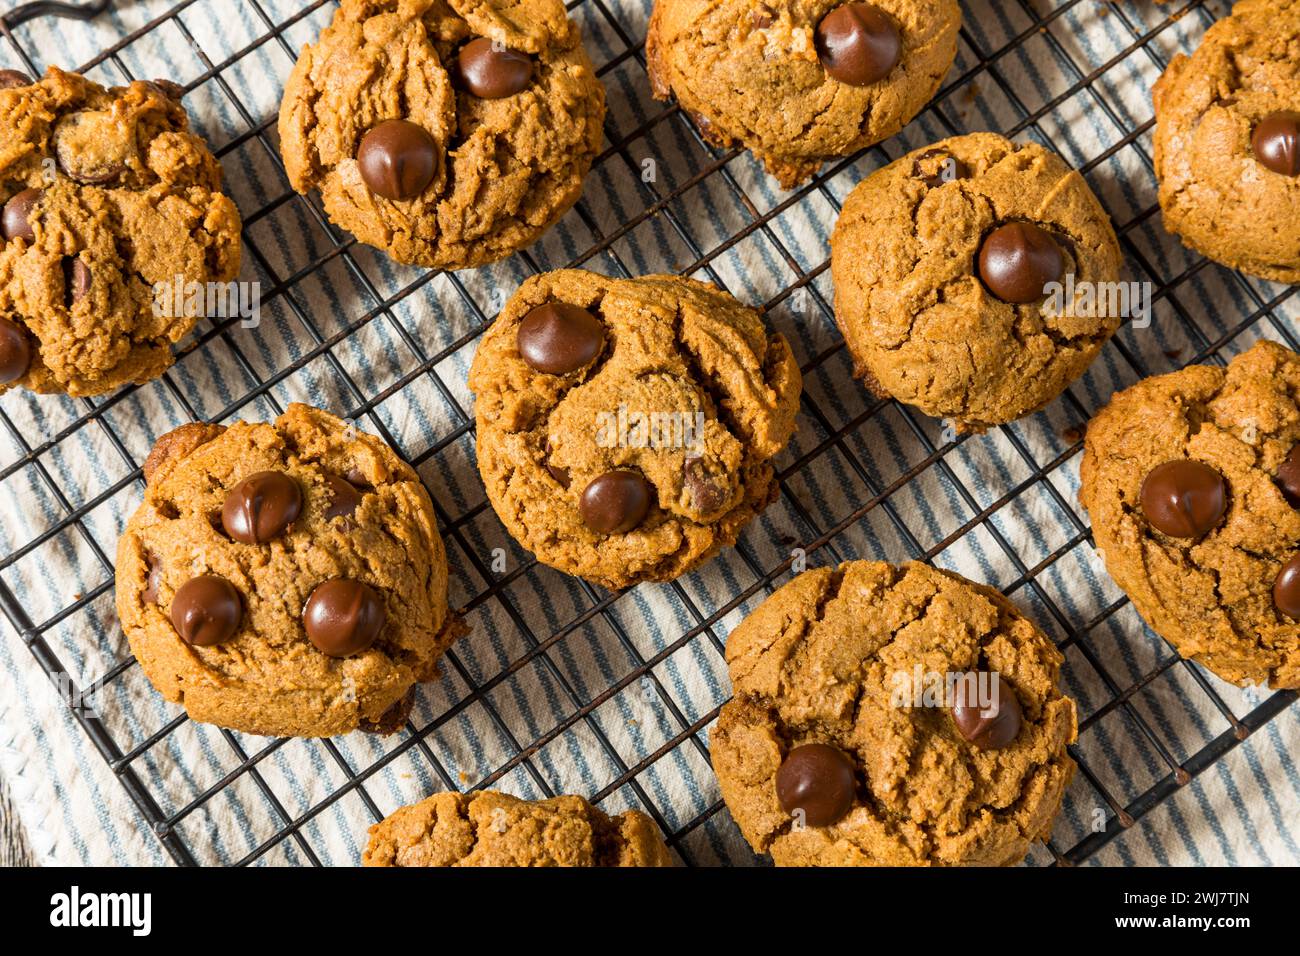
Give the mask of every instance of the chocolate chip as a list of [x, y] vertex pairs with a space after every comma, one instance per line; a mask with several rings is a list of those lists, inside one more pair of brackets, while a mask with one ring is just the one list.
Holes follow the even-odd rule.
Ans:
[[26, 74], [18, 70], [6, 69], [0, 71], [0, 90], [8, 89], [31, 85], [34, 81]]
[[231, 538], [244, 544], [263, 544], [282, 534], [300, 514], [302, 503], [302, 494], [298, 482], [282, 472], [269, 470], [256, 473], [244, 479], [228, 492], [221, 509], [221, 524]]
[[796, 747], [787, 754], [776, 775], [776, 790], [780, 805], [790, 814], [802, 813], [802, 824], [815, 827], [829, 826], [842, 819], [853, 807], [856, 789], [855, 770], [851, 759], [840, 749], [824, 743], [811, 743]]
[[568, 469], [551, 463], [550, 456], [551, 450], [548, 442], [543, 443], [544, 466], [548, 473], [565, 489], [569, 488], [571, 483], [571, 477]]
[[[914, 160], [912, 176], [919, 179], [932, 189], [949, 182], [970, 177], [970, 169], [964, 162], [943, 150], [936, 149], [924, 152]], [[929, 160], [941, 158], [934, 166], [934, 172], [926, 174], [925, 167]]]
[[325, 482], [330, 491], [330, 502], [323, 515], [327, 521], [339, 516], [349, 523], [361, 501], [362, 497], [356, 486], [345, 478], [333, 475], [326, 475]]
[[437, 147], [432, 135], [422, 127], [409, 121], [393, 119], [379, 123], [362, 137], [357, 154], [357, 160], [361, 178], [372, 192], [390, 200], [406, 200], [420, 195], [433, 179], [437, 168]]
[[756, 8], [751, 13], [751, 22], [752, 28], [758, 30], [765, 29], [773, 24], [776, 18], [776, 12], [767, 3], [759, 3]]
[[386, 736], [396, 732], [401, 729], [409, 718], [415, 701], [415, 687], [413, 686], [396, 702], [391, 705], [378, 717], [373, 719], [362, 716], [359, 721], [358, 729], [365, 733], [376, 734]]
[[65, 282], [65, 304], [70, 307], [82, 299], [89, 292], [92, 281], [92, 275], [90, 269], [79, 257], [68, 256], [63, 259], [63, 267]]
[[344, 476], [347, 481], [360, 490], [368, 490], [374, 488], [359, 467], [354, 465], [345, 472]]
[[1060, 247], [1044, 229], [1031, 223], [1013, 222], [996, 228], [985, 239], [979, 251], [978, 264], [980, 278], [992, 294], [1003, 301], [1022, 304], [1037, 301], [1046, 295], [1046, 284], [1060, 280], [1064, 267], [1064, 258]]
[[[951, 713], [955, 726], [962, 737], [981, 750], [1000, 749], [1009, 745], [1017, 736], [1023, 721], [1021, 705], [1013, 688], [997, 674], [970, 672], [955, 683], [955, 696]], [[981, 685], [990, 689], [991, 700], [984, 702], [978, 699]]]
[[341, 658], [357, 654], [367, 649], [375, 642], [384, 626], [386, 615], [383, 601], [373, 589], [360, 581], [340, 578], [326, 581], [316, 587], [306, 602], [303, 614], [304, 626], [311, 643], [328, 656]]
[[1203, 462], [1188, 460], [1175, 460], [1158, 465], [1144, 479], [1139, 496], [1142, 511], [1152, 526], [1167, 535], [1179, 538], [1195, 538], [1213, 529], [1226, 512], [1228, 491], [1226, 482], [1220, 472]]
[[27, 373], [31, 361], [31, 348], [27, 335], [21, 327], [8, 319], [0, 318], [0, 384], [7, 384], [17, 380]]
[[173, 598], [170, 613], [171, 621], [182, 638], [193, 646], [214, 646], [229, 640], [238, 631], [243, 611], [241, 598], [235, 587], [227, 579], [211, 574], [205, 574], [191, 579], [179, 588]]
[[53, 136], [54, 148], [59, 167], [70, 178], [80, 183], [94, 185], [105, 185], [113, 182], [126, 172], [135, 153], [134, 126], [128, 125], [110, 111], [84, 110], [67, 115], [55, 125]]
[[217, 534], [226, 534], [222, 521], [222, 509], [216, 508], [208, 511], [206, 515], [208, 523]]
[[1287, 177], [1300, 176], [1300, 111], [1279, 111], [1264, 117], [1256, 126], [1252, 135], [1252, 148], [1258, 162], [1271, 171]]
[[141, 594], [142, 600], [146, 603], [157, 604], [162, 578], [162, 563], [160, 558], [152, 553], [147, 553], [146, 558], [147, 570], [145, 587]]
[[651, 489], [645, 478], [635, 471], [616, 470], [598, 476], [587, 485], [580, 498], [579, 511], [584, 522], [591, 530], [604, 534], [623, 534], [638, 526], [648, 514], [651, 501]]
[[1273, 602], [1279, 612], [1294, 620], [1300, 620], [1300, 554], [1296, 554], [1284, 564], [1275, 580], [1272, 591]]
[[1300, 442], [1292, 447], [1286, 458], [1277, 469], [1276, 482], [1288, 502], [1295, 508], [1300, 508]]
[[550, 302], [532, 309], [524, 318], [517, 331], [517, 346], [522, 357], [533, 369], [548, 374], [567, 374], [589, 365], [599, 354], [605, 341], [604, 323], [586, 310], [565, 302]]
[[0, 216], [0, 230], [6, 240], [21, 238], [30, 241], [34, 240], [34, 230], [31, 221], [31, 216], [42, 195], [42, 190], [34, 187], [18, 192], [7, 201]]
[[696, 455], [687, 455], [683, 467], [684, 484], [689, 496], [693, 509], [700, 514], [711, 514], [729, 502], [731, 495], [731, 489], [725, 475], [713, 475], [708, 472], [703, 457]]
[[534, 67], [532, 59], [526, 54], [509, 49], [486, 38], [479, 37], [464, 45], [458, 53], [457, 62], [460, 82], [474, 95], [483, 99], [497, 99], [511, 96], [525, 89], [531, 81]]
[[818, 57], [828, 74], [835, 79], [854, 86], [867, 86], [885, 77], [899, 61], [902, 47], [899, 31], [891, 17], [871, 3], [855, 2], [841, 5], [829, 12], [817, 25], [814, 41]]

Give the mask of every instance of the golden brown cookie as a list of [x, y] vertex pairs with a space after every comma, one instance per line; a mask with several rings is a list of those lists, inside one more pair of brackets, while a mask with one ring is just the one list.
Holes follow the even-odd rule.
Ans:
[[401, 808], [370, 828], [370, 839], [362, 860], [365, 867], [669, 867], [674, 863], [655, 824], [643, 813], [633, 810], [611, 817], [578, 796], [565, 795], [538, 801], [529, 801], [491, 790], [472, 793], [440, 792], [418, 803]]
[[305, 47], [287, 83], [279, 118], [282, 156], [293, 188], [302, 193], [319, 188], [329, 218], [367, 244], [386, 250], [395, 260], [436, 268], [461, 269], [499, 260], [532, 243], [579, 199], [586, 174], [602, 142], [604, 91], [560, 0], [345, 0], [316, 44]]
[[480, 343], [468, 380], [476, 399], [478, 465], [492, 505], [509, 532], [544, 563], [611, 588], [675, 579], [735, 542], [742, 528], [777, 496], [772, 460], [792, 435], [801, 387], [800, 371], [784, 337], [767, 331], [760, 314], [706, 283], [672, 275], [618, 280], [583, 271], [565, 270], [532, 277], [512, 297]]
[[1197, 660], [1224, 679], [1237, 684], [1266, 682], [1277, 688], [1300, 688], [1300, 355], [1265, 340], [1233, 359], [1227, 367], [1195, 366], [1144, 380], [1116, 395], [1088, 426], [1079, 497], [1090, 516], [1096, 544], [1109, 572], [1153, 629], [1174, 645], [1182, 656]]
[[147, 485], [144, 499], [120, 538], [116, 564], [116, 605], [124, 630], [147, 678], [166, 699], [183, 704], [193, 719], [252, 733], [282, 736], [328, 736], [360, 729], [388, 733], [400, 727], [410, 709], [413, 686], [438, 676], [437, 659], [464, 629], [456, 615], [448, 613], [446, 560], [431, 501], [415, 472], [383, 442], [322, 411], [295, 403], [272, 424], [186, 425], [160, 438], [144, 467]]
[[1084, 371], [1121, 322], [1122, 313], [1148, 308], [1137, 283], [1118, 283], [1122, 257], [1109, 219], [1081, 176], [1037, 143], [1015, 144], [993, 133], [975, 133], [944, 140], [906, 155], [861, 181], [845, 202], [831, 239], [836, 320], [854, 359], [856, 371], [874, 392], [915, 406], [933, 416], [950, 418], [960, 430], [975, 430], [1010, 421], [1042, 408]]
[[1057, 689], [1062, 657], [1050, 640], [997, 591], [923, 564], [857, 561], [803, 573], [775, 592], [728, 637], [726, 652], [734, 691], [710, 737], [710, 754], [727, 806], [745, 838], [757, 852], [770, 853], [777, 865], [1011, 865], [1023, 860], [1032, 841], [1047, 836], [1075, 767], [1065, 748], [1076, 738], [1075, 705]]
[[835, 0], [657, 0], [646, 40], [647, 62], [654, 95], [663, 101], [674, 95], [712, 143], [723, 148], [739, 142], [753, 152], [786, 189], [811, 176], [826, 159], [850, 154], [894, 135], [931, 99], [954, 60], [961, 13], [955, 0], [876, 0], [875, 4]]
[[1300, 3], [1293, 0], [1240, 0], [1229, 15], [1210, 26], [1193, 56], [1175, 55], [1153, 90], [1156, 120], [1154, 159], [1166, 229], [1192, 248], [1217, 262], [1273, 281], [1300, 283], [1300, 54]]
[[40, 392], [93, 395], [157, 377], [173, 362], [171, 346], [191, 331], [195, 316], [168, 306], [175, 284], [231, 282], [239, 273], [241, 220], [232, 201], [221, 193], [221, 168], [201, 138], [191, 132], [178, 87], [168, 82], [134, 82], [129, 87], [105, 89], [81, 76], [50, 67], [39, 83], [11, 70], [0, 83], [0, 360], [0, 393], [16, 385]]

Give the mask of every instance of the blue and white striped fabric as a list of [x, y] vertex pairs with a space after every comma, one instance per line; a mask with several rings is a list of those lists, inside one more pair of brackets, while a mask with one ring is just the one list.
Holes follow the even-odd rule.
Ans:
[[[257, 329], [232, 328], [186, 351], [164, 380], [132, 391], [74, 430], [91, 403], [10, 392], [0, 402], [11, 428], [0, 428], [0, 577], [79, 687], [112, 676], [91, 703], [159, 809], [199, 863], [355, 864], [377, 813], [449, 786], [468, 788], [509, 766], [493, 786], [532, 797], [561, 792], [600, 795], [605, 809], [639, 806], [681, 837], [674, 847], [690, 863], [757, 863], [724, 810], [706, 756], [709, 717], [730, 692], [721, 651], [728, 631], [767, 593], [764, 589], [685, 641], [681, 639], [804, 544], [844, 524], [808, 561], [931, 556], [936, 563], [1000, 586], [1067, 649], [1066, 685], [1084, 724], [1077, 752], [1094, 777], [1077, 776], [1051, 840], [1064, 853], [1113, 815], [1097, 785], [1124, 807], [1232, 727], [1205, 690], [1211, 687], [1239, 718], [1266, 695], [1231, 687], [1175, 657], [1127, 605], [1086, 627], [1121, 597], [1086, 540], [1076, 498], [1078, 454], [1064, 458], [1089, 413], [1138, 377], [1179, 367], [1228, 335], [1217, 361], [1264, 335], [1296, 345], [1298, 303], [1288, 295], [1257, 323], [1245, 320], [1287, 290], [1199, 263], [1162, 230], [1151, 167], [1150, 88], [1171, 54], [1192, 48], [1223, 2], [1199, 3], [1177, 22], [1147, 0], [966, 0], [962, 50], [938, 102], [898, 137], [791, 200], [743, 153], [716, 171], [681, 116], [652, 101], [639, 49], [652, 0], [579, 0], [570, 4], [609, 92], [608, 153], [591, 175], [582, 204], [532, 249], [494, 267], [430, 278], [369, 322], [363, 317], [425, 275], [357, 246], [282, 290], [284, 280], [336, 247], [308, 205], [291, 195], [277, 163], [274, 115], [294, 55], [332, 17], [333, 5], [281, 0], [193, 0], [89, 73], [103, 83], [162, 76], [186, 83], [222, 67], [186, 97], [192, 119], [222, 156], [228, 190], [247, 217], [244, 279], [263, 283], [263, 321]], [[129, 652], [113, 610], [111, 562], [117, 535], [142, 493], [131, 475], [158, 435], [192, 418], [263, 420], [297, 399], [346, 415], [379, 396], [358, 426], [386, 430], [420, 472], [448, 518], [454, 603], [464, 604], [488, 588], [492, 549], [505, 548], [512, 570], [527, 560], [490, 512], [474, 464], [468, 372], [478, 326], [529, 273], [573, 263], [613, 274], [687, 270], [767, 310], [810, 370], [798, 435], [779, 463], [790, 469], [781, 500], [747, 531], [740, 546], [674, 586], [643, 586], [592, 613], [601, 595], [550, 569], [532, 569], [477, 605], [441, 681], [421, 691], [414, 723], [440, 722], [419, 746], [362, 736], [279, 745], [223, 788], [224, 777], [271, 743], [186, 722], [152, 742], [181, 712], [155, 695], [136, 666], [112, 670]], [[1046, 140], [1083, 171], [1122, 232], [1133, 278], [1173, 284], [1147, 329], [1125, 329], [1068, 397], [1015, 426], [962, 442], [902, 483], [943, 439], [939, 424], [890, 404], [872, 413], [829, 316], [828, 239], [840, 202], [857, 181], [891, 157], [952, 133], [983, 128]], [[37, 854], [45, 863], [162, 864], [171, 860], [7, 619], [0, 644], [0, 772], [14, 791]], [[1292, 706], [1090, 858], [1089, 864], [1300, 864], [1300, 708]], [[39, 18], [14, 34], [36, 66], [81, 64], [173, 8], [162, 0], [123, 0], [90, 24]], [[343, 787], [345, 792], [264, 851], [279, 831]], [[18, 51], [0, 41], [0, 67], [23, 67]], [[543, 651], [536, 644], [583, 615], [579, 624]], [[884, 492], [883, 503], [851, 522], [853, 511]], [[382, 760], [360, 789], [344, 785]], [[73, 511], [81, 520], [42, 540]], [[267, 33], [303, 12], [279, 40]], [[662, 210], [643, 215], [659, 196], [673, 197]], [[362, 323], [328, 350], [319, 344]], [[1029, 864], [1052, 861], [1040, 845]]]

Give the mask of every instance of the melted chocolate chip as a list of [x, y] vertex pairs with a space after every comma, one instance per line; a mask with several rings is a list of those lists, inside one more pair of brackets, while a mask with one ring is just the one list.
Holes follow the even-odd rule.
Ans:
[[365, 475], [358, 466], [354, 465], [345, 472], [344, 476], [346, 480], [360, 490], [369, 490], [374, 487], [368, 480]]
[[147, 569], [145, 587], [141, 594], [142, 600], [146, 603], [157, 604], [160, 586], [162, 581], [163, 571], [161, 559], [153, 553], [147, 553], [146, 558]]
[[1228, 488], [1223, 476], [1214, 468], [1202, 462], [1190, 460], [1175, 460], [1158, 465], [1144, 479], [1139, 496], [1141, 508], [1149, 523], [1164, 534], [1179, 538], [1196, 538], [1217, 526], [1227, 509]]
[[30, 85], [34, 82], [28, 75], [20, 71], [11, 69], [0, 70], [0, 90], [10, 89]]
[[1300, 176], [1300, 111], [1279, 111], [1265, 116], [1256, 126], [1252, 135], [1252, 148], [1258, 162], [1269, 170], [1282, 176], [1293, 177]]
[[818, 57], [828, 74], [841, 82], [856, 86], [869, 85], [885, 77], [900, 60], [902, 44], [898, 28], [891, 17], [873, 4], [861, 2], [841, 4], [825, 15], [816, 28], [814, 41]]
[[[1009, 745], [1017, 736], [1023, 721], [1021, 707], [1014, 689], [997, 675], [971, 672], [955, 683], [955, 698], [951, 712], [954, 724], [962, 737], [981, 750], [1001, 749]], [[981, 685], [989, 690], [990, 699], [986, 706], [979, 699]]]
[[126, 172], [135, 153], [135, 130], [110, 111], [83, 110], [67, 115], [56, 124], [53, 134], [54, 151], [60, 168], [69, 178], [82, 184], [105, 185], [115, 182]]
[[358, 728], [362, 732], [387, 736], [401, 729], [408, 719], [413, 708], [415, 697], [415, 690], [413, 686], [406, 694], [382, 713], [379, 717], [372, 719], [363, 716], [360, 720]]
[[579, 510], [584, 523], [592, 530], [602, 534], [621, 534], [629, 532], [640, 524], [648, 514], [651, 502], [651, 488], [646, 479], [636, 471], [616, 470], [598, 476], [586, 486], [580, 499]]
[[836, 747], [822, 743], [811, 743], [796, 747], [787, 754], [776, 775], [777, 799], [788, 814], [802, 814], [802, 821], [806, 826], [822, 827], [831, 825], [843, 818], [853, 807], [856, 789], [855, 770], [850, 758]]
[[227, 493], [221, 512], [221, 524], [227, 534], [234, 540], [247, 544], [263, 544], [281, 535], [300, 514], [302, 503], [302, 494], [298, 482], [281, 471], [262, 471], [245, 478]]
[[1300, 554], [1297, 554], [1285, 563], [1278, 574], [1272, 589], [1273, 602], [1278, 611], [1294, 620], [1300, 620]]
[[979, 251], [978, 264], [980, 278], [992, 294], [1003, 301], [1020, 304], [1035, 302], [1046, 295], [1045, 285], [1061, 278], [1065, 263], [1061, 248], [1044, 229], [1032, 223], [1012, 222], [996, 228], [985, 239]]
[[34, 232], [31, 217], [35, 207], [42, 195], [42, 189], [30, 188], [21, 191], [10, 198], [6, 203], [0, 216], [0, 230], [6, 240], [21, 238], [30, 241], [34, 240]]
[[1286, 458], [1278, 468], [1276, 475], [1276, 481], [1286, 500], [1295, 508], [1300, 508], [1300, 444], [1296, 444], [1291, 449]]
[[63, 258], [63, 269], [65, 281], [65, 304], [69, 307], [73, 306], [89, 292], [92, 282], [92, 275], [90, 269], [79, 257], [68, 256]]
[[528, 55], [508, 48], [487, 38], [479, 37], [464, 45], [458, 53], [457, 61], [460, 83], [472, 94], [482, 99], [498, 99], [511, 96], [525, 89], [532, 79], [534, 67], [532, 59]]
[[588, 365], [599, 355], [605, 340], [604, 324], [589, 311], [564, 302], [550, 302], [532, 309], [521, 322], [517, 332], [517, 346], [524, 361], [539, 372], [560, 375], [576, 371]]
[[571, 484], [571, 477], [568, 469], [551, 463], [550, 456], [551, 450], [548, 442], [543, 445], [544, 466], [548, 473], [565, 489], [569, 488]]
[[229, 581], [217, 575], [205, 574], [188, 581], [179, 588], [173, 598], [170, 613], [171, 621], [182, 638], [193, 646], [211, 646], [223, 643], [235, 635], [241, 622], [243, 610], [239, 593]]
[[373, 589], [360, 581], [339, 578], [326, 581], [316, 587], [306, 602], [303, 614], [304, 627], [313, 645], [328, 656], [341, 658], [358, 654], [372, 646], [382, 630], [386, 617], [384, 602]]
[[325, 511], [324, 516], [326, 520], [340, 517], [350, 522], [362, 500], [362, 495], [355, 485], [346, 479], [335, 475], [327, 475], [324, 480], [330, 492], [330, 502]]
[[21, 327], [8, 319], [0, 318], [0, 384], [7, 384], [17, 380], [27, 373], [31, 361], [31, 348], [27, 335]]
[[731, 499], [731, 489], [725, 475], [716, 475], [709, 472], [702, 457], [695, 455], [687, 455], [683, 467], [683, 480], [693, 509], [700, 514], [713, 514]]
[[[919, 179], [931, 188], [936, 188], [950, 182], [970, 177], [970, 169], [964, 162], [943, 150], [929, 150], [914, 159], [912, 177]], [[931, 165], [930, 161], [937, 158], [941, 160], [933, 165], [934, 171], [930, 173], [925, 173], [925, 167]]]
[[372, 192], [389, 200], [406, 200], [420, 195], [433, 179], [437, 168], [437, 146], [432, 136], [422, 127], [409, 121], [393, 119], [379, 123], [362, 137], [357, 154], [358, 168], [362, 179]]

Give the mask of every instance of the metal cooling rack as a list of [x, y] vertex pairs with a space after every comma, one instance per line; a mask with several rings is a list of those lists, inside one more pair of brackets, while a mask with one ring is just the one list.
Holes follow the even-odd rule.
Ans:
[[[807, 390], [801, 412], [818, 438], [781, 469], [782, 504], [795, 519], [795, 538], [814, 564], [841, 560], [840, 536], [873, 515], [885, 517], [914, 558], [929, 560], [976, 532], [994, 543], [1016, 575], [1005, 592], [1024, 591], [1057, 624], [1061, 649], [1071, 649], [1095, 671], [1111, 698], [1080, 722], [1080, 744], [1073, 747], [1082, 777], [1107, 809], [1105, 825], [1069, 846], [1046, 845], [1057, 864], [1081, 864], [1257, 731], [1296, 700], [1295, 692], [1274, 692], [1238, 716], [1196, 667], [1171, 655], [1133, 681], [1110, 671], [1085, 638], [1128, 603], [1121, 598], [1084, 623], [1071, 621], [1040, 580], [1059, 560], [1091, 541], [1085, 522], [1050, 477], [1081, 451], [1081, 429], [1067, 433], [1066, 447], [1048, 461], [1038, 461], [1013, 425], [997, 430], [1024, 463], [1027, 476], [984, 505], [962, 478], [951, 454], [972, 438], [935, 439], [933, 423], [894, 403], [873, 400], [842, 424]], [[651, 765], [683, 746], [707, 762], [704, 734], [719, 708], [690, 719], [655, 670], [674, 653], [701, 636], [721, 659], [720, 620], [774, 590], [795, 559], [766, 563], [742, 543], [736, 552], [755, 580], [708, 614], [679, 581], [664, 587], [691, 626], [652, 656], [640, 651], [612, 611], [627, 596], [581, 585], [589, 606], [549, 634], [533, 633], [508, 593], [511, 585], [539, 571], [532, 561], [495, 576], [466, 540], [468, 524], [490, 510], [483, 502], [456, 515], [437, 505], [444, 536], [468, 557], [466, 617], [494, 605], [503, 612], [522, 637], [522, 651], [493, 678], [476, 683], [453, 649], [446, 662], [467, 691], [421, 727], [411, 722], [392, 748], [365, 767], [353, 767], [332, 740], [310, 742], [342, 776], [327, 797], [291, 813], [262, 774], [267, 757], [290, 742], [281, 739], [249, 753], [239, 735], [221, 731], [237, 762], [231, 770], [175, 807], [147, 754], [188, 722], [182, 714], [141, 740], [122, 742], [100, 716], [73, 706], [73, 716], [172, 857], [181, 865], [198, 862], [180, 823], [237, 781], [251, 782], [275, 815], [275, 831], [239, 862], [254, 863], [285, 842], [319, 865], [310, 824], [346, 795], [355, 795], [376, 821], [383, 815], [366, 787], [378, 772], [409, 753], [421, 757], [445, 788], [458, 785], [428, 744], [430, 736], [471, 706], [481, 706], [514, 752], [475, 786], [487, 786], [521, 769], [546, 796], [554, 792], [533, 759], [544, 747], [577, 728], [589, 732], [619, 774], [591, 798], [597, 800], [629, 787], [686, 863], [696, 862], [687, 837], [726, 810], [720, 800], [674, 827], [638, 780]], [[182, 348], [181, 357], [220, 341], [256, 383], [210, 419], [221, 420], [258, 398], [281, 410], [270, 390], [307, 364], [324, 359], [350, 391], [351, 417], [400, 448], [375, 408], [417, 381], [429, 382], [456, 416], [455, 428], [411, 461], [418, 468], [473, 432], [472, 418], [439, 373], [439, 364], [473, 344], [491, 319], [458, 277], [448, 275], [475, 327], [431, 355], [392, 316], [392, 310], [435, 278], [427, 273], [389, 296], [381, 293], [355, 258], [355, 241], [331, 228], [317, 205], [286, 190], [262, 208], [244, 209], [246, 253], [271, 282], [262, 301], [280, 299], [314, 343], [292, 366], [260, 376], [231, 333], [237, 319], [211, 323]], [[113, 593], [113, 564], [86, 523], [93, 509], [142, 481], [138, 462], [113, 424], [112, 410], [136, 390], [128, 389], [101, 400], [80, 400], [77, 415], [53, 434], [26, 432], [2, 406], [0, 423], [22, 453], [0, 469], [0, 482], [28, 468], [63, 511], [58, 520], [0, 558], [0, 608], [52, 681], [69, 672], [48, 634], [71, 617]], [[763, 305], [770, 312], [808, 300], [828, 325], [833, 313], [817, 282], [828, 271], [828, 259], [807, 268], [779, 236], [778, 217], [813, 197], [838, 214], [839, 203], [830, 183], [863, 156], [833, 164], [812, 182], [766, 209], [741, 182], [742, 151], [712, 151], [675, 106], [667, 106], [633, 129], [619, 130], [607, 121], [607, 146], [596, 162], [641, 171], [629, 147], [663, 124], [683, 123], [708, 162], [670, 189], [643, 182], [645, 206], [614, 229], [602, 229], [586, 197], [574, 211], [595, 241], [567, 264], [580, 267], [601, 256], [622, 274], [632, 274], [615, 249], [620, 240], [651, 220], [664, 225], [692, 257], [681, 273], [699, 273], [725, 288], [717, 258], [754, 235], [762, 235], [795, 279]], [[953, 115], [953, 93], [996, 89], [1019, 118], [1004, 134], [1028, 133], [1051, 144], [1049, 121], [1076, 96], [1100, 110], [1124, 134], [1080, 167], [1085, 175], [1131, 145], [1149, 175], [1152, 161], [1141, 141], [1153, 123], [1127, 124], [1095, 81], [1132, 56], [1160, 71], [1167, 60], [1159, 41], [1183, 17], [1197, 17], [1206, 25], [1225, 12], [1206, 0], [1169, 5], [1161, 18], [1144, 23], [1128, 3], [1112, 3], [1106, 12], [1127, 43], [1102, 63], [1081, 62], [1050, 28], [1068, 12], [1091, 0], [1067, 0], [1043, 12], [1028, 0], [1008, 4], [1027, 25], [1003, 45], [985, 50], [966, 26], [962, 32], [963, 59], [923, 115], [949, 136], [966, 130]], [[1133, 234], [1159, 211], [1154, 204], [1116, 226], [1129, 263], [1154, 286], [1153, 299], [1175, 315], [1196, 352], [1185, 362], [1222, 361], [1219, 350], [1260, 323], [1295, 350], [1300, 346], [1279, 307], [1297, 291], [1292, 286], [1272, 297], [1234, 272], [1226, 279], [1249, 308], [1212, 340], [1180, 301], [1178, 290], [1212, 265], [1199, 259], [1171, 278], [1160, 273]], [[274, 110], [254, 116], [222, 74], [262, 45], [275, 44], [294, 59], [285, 31], [329, 3], [318, 0], [278, 23], [265, 11], [270, 0], [246, 0], [265, 32], [221, 62], [210, 61], [180, 15], [197, 0], [186, 0], [129, 34], [80, 68], [109, 67], [132, 80], [121, 51], [154, 30], [178, 30], [202, 64], [186, 91], [212, 81], [248, 128], [216, 151], [219, 159], [250, 142], [262, 145], [283, 173], [269, 135], [276, 125]], [[45, 620], [36, 621], [2, 576], [19, 560], [69, 530], [82, 539], [103, 581]], [[1228, 726], [1180, 761], [1158, 726], [1135, 703], [1140, 693], [1180, 668]], [[580, 694], [548, 653], [574, 632], [597, 619], [607, 624], [637, 666], [594, 696]], [[1081, 744], [1113, 713], [1160, 760], [1160, 772], [1135, 795], [1117, 796], [1086, 758]], [[75, 506], [41, 457], [84, 429], [105, 437], [129, 473], [95, 496]], [[649, 690], [677, 729], [669, 739], [637, 761], [624, 760], [593, 713], [637, 682]], [[573, 707], [567, 716], [532, 740], [513, 733], [490, 692], [534, 663], [545, 669]], [[420, 361], [381, 390], [369, 395], [336, 357], [332, 349], [383, 316]], [[301, 203], [334, 245], [326, 252], [279, 278], [248, 227], [287, 203]], [[1030, 491], [1041, 492], [1069, 521], [1070, 537], [1030, 565], [1017, 553], [993, 517]], [[973, 516], [926, 547], [891, 497], [932, 469], [953, 488]], [[341, 263], [374, 304], [340, 330], [326, 335], [294, 294], [299, 284], [327, 263]], [[851, 437], [887, 408], [893, 409], [921, 450], [891, 481], [874, 481]], [[704, 182], [720, 183], [749, 214], [746, 224], [705, 253], [680, 213], [686, 195]], [[838, 453], [868, 494], [844, 497], [835, 521], [819, 520], [790, 484], [803, 470], [828, 453]], [[1069, 85], [1034, 107], [1007, 77], [1006, 59], [1032, 42], [1043, 44]], [[645, 84], [643, 38], [631, 35], [613, 10], [620, 0], [569, 0], [569, 9], [603, 25], [625, 48], [598, 68], [602, 76], [628, 68]], [[109, 4], [27, 3], [0, 16], [0, 35], [34, 76], [38, 60], [15, 33], [20, 24], [42, 16], [88, 18]], [[1136, 378], [1150, 372], [1120, 335], [1111, 345]], [[838, 339], [802, 364], [806, 380], [840, 354]], [[161, 380], [168, 396], [191, 420], [201, 417], [169, 374]], [[135, 665], [120, 659], [84, 694], [109, 688]], [[1081, 427], [1089, 415], [1071, 389], [1064, 395], [1065, 414]], [[875, 162], [893, 158], [880, 145], [867, 152]], [[532, 272], [541, 269], [527, 250], [519, 256]]]

